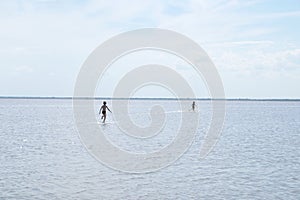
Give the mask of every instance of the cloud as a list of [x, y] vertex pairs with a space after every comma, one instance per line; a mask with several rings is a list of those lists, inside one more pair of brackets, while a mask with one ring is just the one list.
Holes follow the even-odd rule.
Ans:
[[[6, 72], [14, 70], [24, 73], [32, 73], [32, 80], [39, 80], [43, 73], [48, 74], [52, 72], [64, 75], [56, 76], [55, 83], [65, 82], [72, 86], [80, 67], [91, 51], [104, 41], [115, 35], [125, 31], [148, 27], [157, 27], [170, 29], [182, 33], [199, 43], [208, 53], [220, 71], [225, 71], [234, 74], [253, 74], [261, 76], [268, 76], [282, 75], [286, 77], [298, 75], [300, 59], [299, 54], [300, 45], [298, 24], [300, 13], [292, 4], [282, 8], [268, 1], [260, 0], [251, 1], [235, 0], [218, 0], [214, 1], [204, 0], [162, 1], [158, 0], [132, 1], [107, 1], [102, 0], [78, 1], [64, 1], [41, 0], [37, 1], [0, 1], [0, 20], [1, 30], [0, 35], [1, 45], [0, 49], [1, 71], [0, 79], [5, 78], [5, 84], [12, 80], [8, 77], [4, 77]], [[35, 83], [30, 88], [36, 88], [37, 93], [47, 91], [38, 88], [39, 84]], [[186, 71], [184, 67], [177, 68]], [[72, 88], [70, 90], [68, 95], [72, 94]], [[34, 73], [33, 68], [28, 66], [35, 66]]]
[[224, 52], [219, 55], [215, 55], [214, 60], [219, 69], [232, 72], [240, 75], [242, 74], [247, 75], [247, 74], [271, 77], [270, 75], [275, 74], [285, 76], [294, 76], [296, 71], [298, 75], [300, 71], [300, 62], [299, 64], [300, 56], [300, 49], [292, 49], [271, 51], [267, 51], [255, 48], [247, 48], [247, 50], [243, 52], [237, 50], [231, 49], [230, 51]]
[[32, 67], [26, 65], [22, 65], [15, 68], [15, 70], [16, 72], [21, 73], [30, 73], [34, 71]]
[[226, 42], [210, 43], [206, 43], [205, 45], [207, 46], [221, 48], [226, 48], [236, 46], [253, 45], [265, 45], [269, 46], [274, 44], [274, 41], [266, 40], [247, 40], [243, 41], [232, 41]]

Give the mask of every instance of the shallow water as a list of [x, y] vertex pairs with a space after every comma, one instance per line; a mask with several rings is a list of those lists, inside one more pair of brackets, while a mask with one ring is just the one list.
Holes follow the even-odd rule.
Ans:
[[[114, 170], [100, 163], [87, 152], [80, 141], [74, 121], [71, 100], [47, 100], [1, 99], [0, 110], [0, 153], [0, 199], [159, 199], [300, 199], [300, 102], [254, 101], [226, 101], [226, 117], [223, 132], [217, 144], [211, 153], [204, 159], [199, 159], [198, 153], [205, 134], [208, 128], [211, 116], [211, 109], [209, 101], [198, 101], [197, 105], [201, 113], [200, 124], [195, 140], [187, 152], [173, 164], [156, 172], [141, 174], [132, 174]], [[128, 151], [145, 153], [158, 150], [172, 141], [179, 125], [178, 120], [178, 108], [175, 101], [149, 101], [135, 100], [130, 105], [130, 115], [137, 124], [145, 126], [152, 121], [146, 110], [153, 104], [163, 105], [166, 110], [165, 132], [147, 140], [130, 138], [122, 133], [116, 126], [113, 115], [108, 114], [107, 125], [105, 125], [105, 134], [113, 143]], [[183, 110], [189, 110], [190, 102], [188, 102]]]

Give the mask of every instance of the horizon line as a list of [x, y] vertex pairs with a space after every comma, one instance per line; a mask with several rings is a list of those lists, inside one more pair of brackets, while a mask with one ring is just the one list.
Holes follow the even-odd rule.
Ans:
[[94, 100], [215, 100], [236, 101], [300, 101], [300, 98], [247, 98], [243, 97], [239, 98], [240, 97], [234, 98], [208, 98], [204, 97], [200, 98], [185, 98], [165, 97], [129, 97], [131, 98], [125, 97], [82, 97], [62, 96], [0, 96], [0, 99], [64, 99], [69, 100], [73, 99]]

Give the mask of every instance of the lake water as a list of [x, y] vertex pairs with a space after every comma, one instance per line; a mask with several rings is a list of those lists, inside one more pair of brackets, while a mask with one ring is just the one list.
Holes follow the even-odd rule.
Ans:
[[[89, 154], [80, 141], [74, 120], [71, 100], [0, 99], [0, 154], [0, 199], [300, 199], [300, 101], [226, 101], [226, 116], [222, 134], [212, 152], [204, 159], [199, 158], [198, 153], [209, 125], [211, 114], [210, 101], [197, 101], [198, 109], [201, 113], [200, 123], [195, 140], [187, 152], [174, 163], [167, 167], [155, 172], [149, 173], [135, 174], [114, 170], [99, 162]], [[159, 101], [135, 100], [130, 103], [130, 116], [138, 124], [145, 126], [150, 123], [151, 119], [146, 111], [153, 104], [163, 105], [168, 112], [166, 116], [165, 132], [147, 140], [136, 140], [124, 135], [116, 126], [113, 116], [108, 114], [107, 123], [105, 127], [105, 134], [113, 143], [126, 150], [145, 153], [158, 150], [172, 141], [178, 122], [176, 113], [177, 109], [175, 101]], [[187, 101], [185, 109], [189, 109], [191, 102]], [[101, 105], [100, 101], [95, 103]]]

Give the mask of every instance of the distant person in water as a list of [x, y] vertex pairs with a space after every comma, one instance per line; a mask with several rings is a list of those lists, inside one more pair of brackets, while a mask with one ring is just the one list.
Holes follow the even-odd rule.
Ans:
[[106, 102], [104, 101], [102, 106], [101, 107], [99, 111], [99, 115], [100, 115], [102, 110], [102, 115], [101, 119], [103, 119], [103, 121], [101, 122], [105, 123], [106, 119], [106, 110], [107, 108], [110, 113], [112, 111], [106, 106]]
[[192, 110], [195, 111], [195, 107], [196, 107], [195, 101], [193, 101], [192, 106]]

